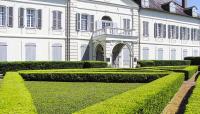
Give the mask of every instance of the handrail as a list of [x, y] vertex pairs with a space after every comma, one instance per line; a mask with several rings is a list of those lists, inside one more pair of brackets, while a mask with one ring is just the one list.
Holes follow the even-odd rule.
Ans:
[[134, 29], [127, 29], [113, 28], [103, 28], [105, 29], [101, 29], [94, 31], [93, 36], [94, 37], [100, 36], [103, 35], [113, 35], [128, 36], [133, 36]]

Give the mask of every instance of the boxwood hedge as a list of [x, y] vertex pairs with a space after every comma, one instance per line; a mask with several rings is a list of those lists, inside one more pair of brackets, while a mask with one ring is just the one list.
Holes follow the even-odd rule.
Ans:
[[197, 83], [191, 97], [190, 96], [189, 101], [186, 107], [186, 109], [185, 114], [200, 114], [200, 77], [197, 81]]
[[0, 74], [4, 74], [8, 71], [12, 71], [25, 70], [31, 70], [48, 69], [58, 69], [75, 68], [103, 68], [107, 67], [107, 63], [106, 62], [96, 61], [88, 61], [72, 62], [51, 62], [41, 61], [38, 61], [34, 62], [0, 62]]
[[141, 60], [143, 61], [138, 61], [138, 65], [141, 67], [146, 67], [161, 66], [175, 66], [190, 65], [191, 63], [191, 61], [189, 60]]
[[44, 72], [22, 72], [21, 70], [20, 74], [25, 80], [30, 81], [53, 81], [72, 82], [117, 82], [125, 82], [134, 83], [132, 82], [143, 83], [150, 82], [157, 79], [167, 75], [170, 73], [168, 72], [86, 72], [48, 72], [50, 73]]
[[102, 102], [96, 104], [92, 106], [86, 108], [78, 112], [73, 113], [76, 114], [134, 114], [157, 114], [161, 113], [164, 108], [178, 90], [181, 85], [183, 82], [184, 78], [184, 74], [180, 73], [172, 73], [172, 74], [157, 80], [151, 83], [149, 83], [141, 87], [134, 89], [113, 97]]
[[31, 94], [29, 92], [26, 88], [23, 80], [19, 74], [15, 72], [7, 72], [5, 76], [3, 82], [1, 83], [0, 92], [0, 113], [3, 114], [36, 114], [37, 112], [32, 100]]

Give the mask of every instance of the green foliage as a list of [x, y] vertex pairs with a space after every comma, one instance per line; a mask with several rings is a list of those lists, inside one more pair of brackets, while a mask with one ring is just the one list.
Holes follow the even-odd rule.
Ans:
[[184, 77], [182, 73], [172, 73], [172, 74], [157, 80], [153, 82], [140, 87], [126, 92], [122, 94], [115, 96], [102, 102], [101, 102], [75, 113], [73, 114], [132, 114], [130, 113], [139, 114], [157, 114], [161, 113], [164, 108], [178, 90], [182, 83], [183, 83]]
[[8, 71], [12, 71], [25, 70], [31, 70], [48, 69], [59, 69], [76, 68], [103, 68], [107, 67], [107, 63], [106, 62], [92, 61], [91, 62], [89, 61], [72, 62], [51, 62], [39, 61], [41, 62], [37, 61], [39, 62], [0, 62], [0, 73], [4, 74]]
[[36, 114], [37, 112], [32, 100], [31, 94], [29, 93], [24, 84], [24, 82], [20, 75], [18, 73], [14, 72], [7, 72], [5, 76], [0, 88], [0, 110], [1, 114]]
[[185, 114], [200, 114], [200, 77], [197, 81], [197, 83], [191, 97], [190, 96], [189, 101], [186, 107], [186, 109]]
[[142, 67], [146, 67], [161, 66], [177, 66], [190, 65], [191, 63], [191, 61], [189, 60], [145, 60], [143, 61], [138, 61], [139, 66]]
[[21, 74], [23, 78], [28, 81], [54, 81], [71, 82], [113, 82], [117, 83], [118, 82], [123, 83], [121, 82], [134, 83], [145, 83], [150, 82], [157, 79], [165, 76], [169, 74], [169, 72], [87, 72], [87, 70], [86, 69], [84, 73], [83, 71], [81, 72], [53, 72], [53, 74], [50, 70], [50, 72], [20, 72], [20, 76]]
[[40, 82], [36, 81], [32, 82], [28, 81], [27, 80], [26, 85], [31, 93], [33, 98], [33, 100], [39, 114], [69, 114], [87, 107], [99, 102], [106, 100], [106, 99], [122, 93], [132, 89], [134, 89], [144, 84], [134, 83], [91, 83], [83, 82], [85, 83], [64, 82]]
[[200, 57], [186, 57], [183, 59], [188, 60], [192, 61], [191, 62], [191, 65], [200, 65]]

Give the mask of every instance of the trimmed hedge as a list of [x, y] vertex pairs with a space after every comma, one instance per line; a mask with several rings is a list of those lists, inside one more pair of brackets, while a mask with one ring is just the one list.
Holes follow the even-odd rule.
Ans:
[[200, 57], [185, 57], [184, 60], [190, 60], [191, 61], [191, 65], [200, 65]]
[[191, 98], [190, 96], [189, 101], [186, 107], [186, 109], [185, 114], [200, 114], [200, 77], [197, 81], [196, 87], [195, 88], [193, 92]]
[[178, 67], [153, 67], [154, 69], [165, 70], [171, 71], [184, 73], [185, 75], [185, 80], [187, 80], [191, 78], [192, 78], [192, 77], [196, 72], [197, 74], [198, 68], [198, 66], [186, 66], [188, 67], [184, 66], [180, 66]]
[[157, 80], [153, 82], [140, 87], [126, 92], [119, 95], [113, 97], [102, 102], [96, 104], [92, 106], [86, 108], [78, 112], [73, 113], [76, 114], [134, 114], [157, 114], [161, 113], [164, 108], [178, 90], [183, 82], [184, 78], [184, 74], [180, 73], [172, 73], [172, 74]]
[[52, 81], [71, 82], [115, 82], [115, 83], [119, 82], [123, 82], [134, 83], [134, 82], [141, 83], [151, 82], [152, 81], [165, 76], [169, 74], [169, 72], [57, 72], [53, 73], [41, 72], [20, 72], [20, 74], [25, 80], [30, 81]]
[[15, 72], [7, 72], [5, 76], [3, 81], [1, 85], [0, 92], [0, 112], [3, 114], [37, 114], [36, 108], [35, 107], [33, 103], [31, 95], [25, 86], [23, 80], [19, 74]]
[[138, 65], [141, 67], [146, 67], [161, 66], [177, 66], [190, 65], [191, 63], [191, 61], [189, 60], [141, 60], [143, 61], [138, 61]]
[[47, 62], [43, 61], [39, 62], [39, 61], [37, 62], [0, 62], [0, 74], [4, 74], [8, 71], [12, 71], [25, 70], [31, 70], [48, 69], [61, 69], [72, 68], [70, 69], [75, 68], [103, 68], [107, 67], [107, 63], [106, 62], [94, 61], [88, 61], [72, 62]]

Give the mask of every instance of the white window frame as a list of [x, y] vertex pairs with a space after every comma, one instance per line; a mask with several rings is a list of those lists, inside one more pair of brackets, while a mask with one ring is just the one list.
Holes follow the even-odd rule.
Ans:
[[176, 39], [177, 35], [176, 31], [177, 33], [176, 26], [174, 25], [169, 25], [168, 28], [169, 26], [168, 31], [169, 29], [168, 33], [169, 32], [168, 36], [169, 34], [168, 38], [172, 39]]
[[149, 48], [148, 47], [144, 47], [143, 50], [143, 60], [149, 60]]
[[[182, 55], [183, 59], [188, 56], [188, 51], [189, 50], [185, 49], [184, 48], [183, 53]], [[185, 54], [186, 54], [186, 55], [185, 56]]]
[[[7, 11], [6, 6], [0, 6], [0, 7], [2, 11], [1, 13], [0, 11], [0, 13], [2, 16], [1, 15], [0, 20], [1, 22], [0, 27], [5, 27], [6, 25], [7, 15]], [[4, 8], [4, 12], [3, 10]]]
[[[37, 23], [36, 16], [36, 11], [37, 13], [36, 9], [32, 8], [27, 8], [26, 11], [26, 28], [36, 28]], [[31, 15], [31, 12], [29, 15], [28, 13], [29, 11], [33, 11]]]
[[8, 48], [7, 43], [3, 42], [0, 42], [0, 49], [2, 51], [1, 49], [4, 49], [3, 53], [4, 52], [3, 54], [1, 51], [0, 56], [1, 54], [0, 61], [7, 61], [7, 52], [8, 54], [7, 50], [7, 46]]
[[171, 60], [176, 60], [176, 49], [171, 49]]
[[149, 22], [145, 21], [143, 21], [143, 35], [144, 37], [148, 37], [149, 35]]
[[[52, 61], [62, 61], [62, 44], [61, 43], [54, 43], [54, 44], [52, 44]], [[58, 51], [57, 49], [59, 49]], [[59, 52], [59, 53], [58, 52]], [[58, 54], [57, 53], [58, 53]], [[59, 54], [59, 55], [58, 55]]]
[[[80, 17], [81, 26], [80, 27], [81, 31], [88, 31], [89, 30], [88, 26], [89, 22], [88, 24], [89, 15], [87, 14], [81, 14]], [[82, 17], [87, 17], [85, 18]], [[83, 24], [84, 22], [84, 26]]]
[[149, 0], [142, 0], [142, 6], [148, 8], [149, 8]]
[[[55, 30], [61, 30], [62, 28], [62, 11], [54, 10], [52, 13], [52, 23], [53, 21], [52, 29]], [[55, 19], [54, 16], [54, 12], [55, 14]]]
[[[35, 61], [36, 59], [37, 53], [36, 55], [37, 51], [36, 53], [37, 50], [36, 43], [26, 43], [25, 46], [25, 60], [28, 61]], [[29, 52], [33, 50], [27, 50], [27, 46], [28, 47], [30, 46], [30, 47], [34, 47], [35, 51], [34, 49], [34, 52]], [[29, 49], [30, 48], [28, 48], [28, 49]], [[32, 57], [29, 57], [30, 56]]]
[[198, 17], [198, 13], [196, 7], [193, 7], [192, 10], [192, 16], [194, 17]]
[[175, 13], [176, 13], [176, 5], [172, 2], [168, 5], [170, 5], [170, 12]]
[[[158, 54], [157, 59], [159, 60], [163, 60], [164, 58], [163, 59], [164, 52], [163, 48], [158, 48]], [[161, 52], [163, 53], [160, 53]], [[160, 56], [160, 54], [161, 54], [161, 55]]]

